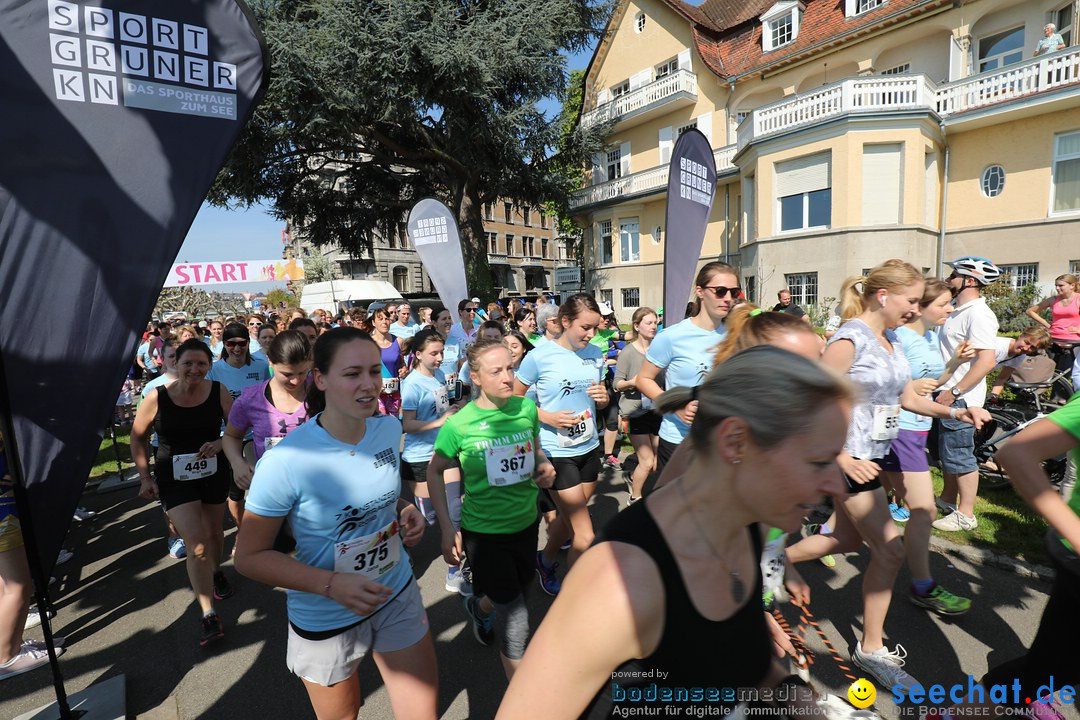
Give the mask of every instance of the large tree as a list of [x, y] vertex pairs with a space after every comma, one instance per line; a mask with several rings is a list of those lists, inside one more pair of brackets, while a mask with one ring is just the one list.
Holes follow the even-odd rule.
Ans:
[[581, 183], [558, 169], [585, 163], [603, 135], [603, 127], [559, 139], [566, 115], [548, 119], [536, 106], [543, 97], [565, 100], [567, 81], [564, 53], [581, 51], [598, 36], [611, 7], [601, 0], [253, 0], [250, 4], [262, 28], [272, 55], [272, 77], [269, 92], [224, 168], [209, 198], [217, 204], [268, 200], [277, 216], [294, 222], [300, 234], [317, 244], [334, 243], [357, 253], [370, 245], [372, 234], [392, 225], [422, 196], [438, 196], [456, 213], [461, 229], [470, 289], [483, 295], [491, 288], [482, 223], [482, 205], [503, 196], [538, 206], [554, 198], [562, 199]]

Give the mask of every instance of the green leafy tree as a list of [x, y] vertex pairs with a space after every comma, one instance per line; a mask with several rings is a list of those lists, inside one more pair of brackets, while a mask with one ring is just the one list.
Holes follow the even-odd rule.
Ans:
[[279, 289], [275, 289], [267, 293], [265, 300], [265, 306], [270, 309], [274, 309], [282, 307], [294, 307], [298, 305], [299, 301], [295, 294]]
[[[423, 196], [439, 197], [457, 214], [471, 291], [483, 296], [490, 294], [491, 280], [483, 238], [482, 205], [504, 196], [537, 206], [579, 187], [557, 170], [553, 154], [566, 115], [551, 123], [536, 106], [543, 97], [565, 98], [566, 78], [564, 52], [582, 51], [601, 31], [610, 6], [596, 0], [253, 0], [250, 4], [270, 48], [273, 64], [269, 91], [221, 173], [209, 199], [216, 204], [269, 200], [277, 217], [291, 220], [300, 236], [317, 244], [334, 243], [351, 252], [369, 248], [374, 232], [385, 231]], [[557, 162], [581, 167], [598, 140], [598, 133], [577, 132]]]
[[1035, 323], [1026, 314], [1027, 308], [1041, 301], [1041, 294], [1035, 284], [1029, 283], [1019, 288], [1013, 288], [1007, 274], [997, 282], [983, 288], [982, 295], [986, 298], [987, 304], [998, 318], [1000, 333], [1017, 333]]

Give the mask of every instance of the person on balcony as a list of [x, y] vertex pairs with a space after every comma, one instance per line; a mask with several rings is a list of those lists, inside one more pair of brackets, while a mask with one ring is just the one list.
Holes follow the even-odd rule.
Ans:
[[1052, 23], [1048, 23], [1044, 28], [1044, 38], [1039, 41], [1034, 53], [1036, 57], [1044, 54], [1058, 51], [1066, 47], [1066, 43], [1062, 37], [1057, 31], [1056, 25]]

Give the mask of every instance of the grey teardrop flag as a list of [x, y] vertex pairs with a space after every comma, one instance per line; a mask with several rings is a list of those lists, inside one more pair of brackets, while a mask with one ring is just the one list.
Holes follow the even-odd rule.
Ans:
[[423, 265], [435, 287], [441, 301], [456, 319], [458, 302], [468, 297], [468, 293], [459, 233], [455, 217], [443, 203], [433, 198], [426, 198], [419, 201], [411, 210], [408, 221], [408, 233]]
[[715, 160], [708, 140], [699, 130], [692, 129], [682, 133], [673, 150], [669, 171], [665, 225], [666, 229], [664, 267], [664, 327], [669, 327], [684, 318], [686, 304], [689, 299], [715, 194], [716, 178]]
[[48, 577], [96, 455], [147, 320], [183, 240], [229, 150], [264, 92], [269, 64], [265, 46], [245, 6], [234, 0], [39, 0], [0, 0], [0, 275], [0, 364], [5, 380], [0, 386], [0, 411], [9, 415], [15, 438], [5, 438], [9, 463], [14, 449], [22, 466], [40, 564]]

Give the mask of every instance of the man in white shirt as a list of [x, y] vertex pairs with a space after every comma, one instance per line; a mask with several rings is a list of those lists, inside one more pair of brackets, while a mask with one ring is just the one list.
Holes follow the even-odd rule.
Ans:
[[[961, 343], [967, 340], [976, 351], [975, 358], [961, 365], [949, 380], [941, 388], [936, 401], [946, 406], [961, 408], [984, 407], [987, 393], [985, 379], [997, 363], [996, 352], [999, 323], [995, 315], [981, 295], [981, 288], [997, 280], [1002, 272], [998, 267], [984, 257], [968, 256], [946, 264], [954, 270], [946, 280], [954, 296], [955, 309], [939, 332], [942, 357], [947, 363]], [[974, 426], [962, 422], [947, 419], [939, 421], [939, 452], [944, 478], [944, 487], [936, 506], [943, 513], [950, 513], [934, 521], [933, 527], [943, 531], [972, 530], [978, 525], [973, 511], [979, 483], [978, 464], [974, 455]]]

